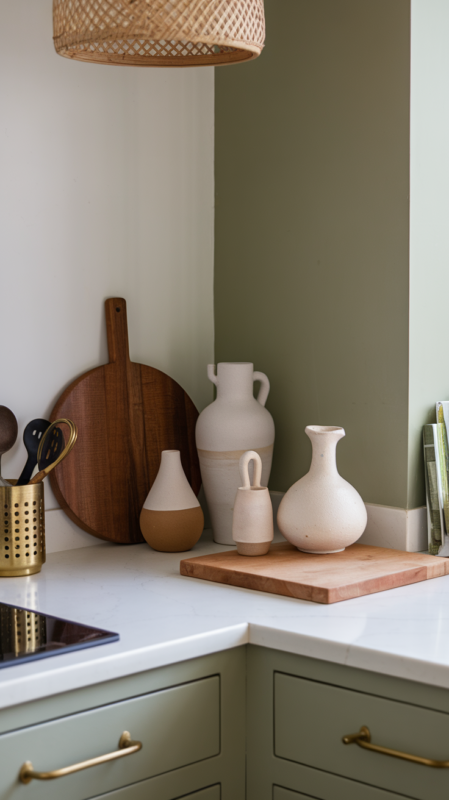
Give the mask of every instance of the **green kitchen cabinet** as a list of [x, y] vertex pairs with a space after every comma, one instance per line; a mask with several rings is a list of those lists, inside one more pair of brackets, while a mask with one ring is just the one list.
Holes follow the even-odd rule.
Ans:
[[357, 733], [363, 725], [370, 729], [372, 742], [387, 748], [435, 760], [449, 760], [449, 694], [446, 690], [327, 662], [249, 645], [248, 650], [247, 800], [297, 800], [310, 797], [320, 800], [389, 800], [406, 797], [418, 800], [447, 800], [449, 793], [449, 769], [439, 769], [363, 749], [355, 744], [343, 744], [343, 736]]
[[[201, 800], [243, 800], [245, 793], [245, 691], [246, 653], [243, 647], [232, 650], [36, 701], [0, 712], [0, 799], [11, 800], [79, 800], [100, 796], [158, 800], [174, 800], [186, 796]], [[18, 779], [22, 764], [32, 762], [32, 770], [45, 773], [118, 751], [119, 739], [124, 731], [129, 731], [132, 740], [142, 743], [140, 751], [51, 780], [32, 779], [27, 785]]]
[[[436, 769], [342, 743], [342, 737], [368, 726], [374, 744], [437, 760], [449, 758], [449, 691], [438, 688], [262, 647], [248, 645], [20, 705], [0, 712], [0, 800], [175, 800], [377, 800], [446, 800], [449, 794], [449, 769]], [[124, 730], [143, 745], [138, 752], [50, 781], [33, 780], [25, 785], [17, 779], [22, 765], [29, 760], [37, 771], [50, 771], [116, 751], [119, 739]]]

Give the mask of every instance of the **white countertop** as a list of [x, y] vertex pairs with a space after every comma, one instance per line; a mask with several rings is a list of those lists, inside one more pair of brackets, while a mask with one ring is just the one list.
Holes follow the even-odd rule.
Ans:
[[189, 554], [167, 554], [154, 552], [146, 544], [126, 547], [104, 545], [50, 554], [41, 574], [26, 578], [0, 578], [0, 600], [120, 633], [119, 642], [0, 670], [0, 708], [249, 643], [277, 649], [443, 687], [449, 688], [449, 576], [330, 605], [323, 605], [179, 576], [180, 559], [227, 549], [213, 543], [208, 532]]

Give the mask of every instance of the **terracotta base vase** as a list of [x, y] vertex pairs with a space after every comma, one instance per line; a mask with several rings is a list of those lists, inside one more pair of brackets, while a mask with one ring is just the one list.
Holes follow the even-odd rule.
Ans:
[[[248, 451], [240, 457], [239, 467], [243, 486], [238, 488], [234, 505], [232, 529], [232, 535], [237, 547], [238, 553], [245, 556], [258, 556], [267, 554], [274, 534], [273, 527], [273, 512], [271, 500], [268, 488], [261, 486], [262, 468], [262, 461], [257, 451]], [[254, 476], [252, 485], [249, 474], [249, 465], [252, 460], [254, 464]]]
[[148, 544], [155, 550], [165, 552], [180, 552], [190, 550], [199, 539], [204, 528], [204, 516], [198, 500], [188, 482], [182, 467], [180, 457], [180, 451], [176, 450], [162, 451], [161, 463], [158, 474], [145, 502], [140, 517], [140, 527], [143, 535]]
[[313, 449], [312, 462], [309, 472], [289, 489], [280, 503], [277, 519], [279, 528], [286, 539], [303, 552], [316, 553], [332, 553], [341, 551], [358, 540], [365, 530], [367, 522], [367, 512], [364, 502], [354, 487], [339, 475], [336, 464], [336, 444], [346, 433], [341, 427], [309, 426], [304, 430], [311, 440]]

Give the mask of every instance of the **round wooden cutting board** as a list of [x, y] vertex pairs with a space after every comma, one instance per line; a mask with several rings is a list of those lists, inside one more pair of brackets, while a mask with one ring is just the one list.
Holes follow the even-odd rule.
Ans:
[[109, 357], [110, 363], [87, 372], [77, 379], [65, 390], [54, 407], [50, 419], [70, 418], [78, 425], [78, 440], [71, 454], [50, 475], [52, 488], [61, 507], [78, 526], [94, 536], [116, 543], [135, 543], [144, 541], [139, 528], [139, 517], [144, 502], [158, 472], [162, 449], [180, 449], [183, 469], [196, 495], [202, 485], [195, 441], [195, 428], [198, 412], [191, 400], [178, 383], [157, 369], [129, 361], [126, 303], [123, 298], [110, 298], [105, 303]]

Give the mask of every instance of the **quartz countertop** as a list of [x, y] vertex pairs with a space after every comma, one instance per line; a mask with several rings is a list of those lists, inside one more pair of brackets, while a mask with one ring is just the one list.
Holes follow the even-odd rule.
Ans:
[[325, 605], [184, 577], [179, 574], [179, 563], [183, 558], [223, 551], [225, 547], [213, 543], [208, 531], [189, 554], [156, 553], [145, 544], [130, 546], [102, 545], [50, 554], [40, 574], [26, 578], [0, 578], [0, 601], [25, 607], [120, 633], [120, 641], [0, 670], [0, 709], [43, 697], [250, 643], [442, 687], [449, 688], [449, 576], [439, 578], [330, 605]]

